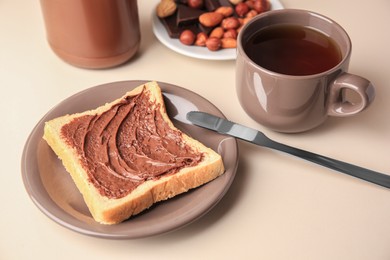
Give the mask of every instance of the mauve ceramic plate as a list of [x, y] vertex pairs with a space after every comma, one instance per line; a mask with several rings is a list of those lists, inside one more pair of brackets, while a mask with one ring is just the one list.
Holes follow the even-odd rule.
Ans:
[[115, 100], [145, 81], [125, 81], [106, 84], [90, 88], [72, 96], [63, 101], [47, 113], [37, 124], [28, 138], [24, 148], [21, 163], [22, 175], [25, 187], [29, 195], [37, 207], [51, 219], [63, 226], [80, 233], [92, 236], [115, 239], [128, 239], [145, 237], [160, 234], [180, 228], [199, 218], [213, 208], [222, 198], [229, 188], [234, 178], [238, 162], [238, 149], [236, 140], [192, 125], [186, 119], [186, 113], [193, 110], [205, 111], [224, 117], [222, 113], [212, 104], [202, 97], [186, 89], [166, 83], [158, 82], [162, 89], [168, 114], [176, 126], [183, 131], [221, 154], [223, 159], [226, 170], [225, 174], [211, 182], [174, 198], [157, 204], [143, 213], [117, 225], [101, 225], [94, 221], [88, 209], [70, 176], [65, 170], [61, 162], [42, 138], [44, 122], [62, 115], [93, 109], [107, 102]]
[[[157, 39], [164, 45], [174, 51], [183, 55], [199, 59], [210, 60], [236, 60], [236, 49], [224, 49], [216, 51], [209, 51], [206, 47], [202, 47], [192, 46], [183, 45], [178, 39], [170, 38], [166, 30], [161, 22], [157, 16], [155, 10], [153, 10], [152, 17], [152, 21], [153, 31]], [[270, 0], [271, 6], [271, 10], [283, 9], [284, 8], [282, 4], [279, 0]]]

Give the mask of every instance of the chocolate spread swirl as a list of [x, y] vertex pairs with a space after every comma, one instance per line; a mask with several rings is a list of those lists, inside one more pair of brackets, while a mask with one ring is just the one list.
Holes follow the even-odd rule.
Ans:
[[89, 180], [99, 191], [103, 195], [109, 198], [120, 198], [125, 196], [145, 181], [178, 172], [181, 168], [196, 165], [202, 160], [202, 154], [194, 150], [188, 145], [183, 142], [181, 131], [172, 129], [163, 118], [159, 108], [160, 104], [156, 104], [150, 101], [149, 97], [150, 93], [144, 89], [140, 94], [126, 97], [103, 113], [95, 115], [85, 115], [74, 119], [62, 127], [61, 131], [68, 144], [76, 149], [84, 168], [88, 174]]

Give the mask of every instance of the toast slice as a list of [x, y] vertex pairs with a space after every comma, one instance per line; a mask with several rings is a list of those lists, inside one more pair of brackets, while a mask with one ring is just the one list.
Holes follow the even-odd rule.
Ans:
[[119, 99], [92, 110], [56, 118], [45, 123], [43, 137], [60, 159], [81, 193], [94, 219], [98, 222], [104, 224], [114, 224], [119, 223], [143, 211], [156, 203], [170, 198], [206, 183], [224, 173], [224, 168], [221, 156], [211, 149], [177, 129], [167, 115], [160, 87], [156, 82], [148, 82], [132, 90]]

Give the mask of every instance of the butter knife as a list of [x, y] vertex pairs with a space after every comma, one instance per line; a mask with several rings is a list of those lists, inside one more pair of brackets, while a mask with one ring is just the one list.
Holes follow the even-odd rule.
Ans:
[[281, 151], [318, 164], [329, 168], [361, 179], [390, 189], [390, 176], [385, 174], [381, 173], [358, 166], [334, 159], [314, 153], [297, 148], [292, 147], [272, 140], [261, 132], [256, 130], [204, 112], [196, 111], [187, 112], [187, 120], [188, 120], [195, 125], [226, 135], [232, 136], [251, 143], [261, 146]]

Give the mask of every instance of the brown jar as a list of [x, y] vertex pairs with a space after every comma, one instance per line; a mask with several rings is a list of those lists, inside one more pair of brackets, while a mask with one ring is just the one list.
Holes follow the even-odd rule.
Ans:
[[75, 66], [92, 69], [113, 67], [121, 64], [127, 61], [134, 56], [139, 48], [140, 42], [140, 30], [138, 12], [137, 0], [40, 0], [46, 29], [48, 43], [56, 54], [65, 61]]

